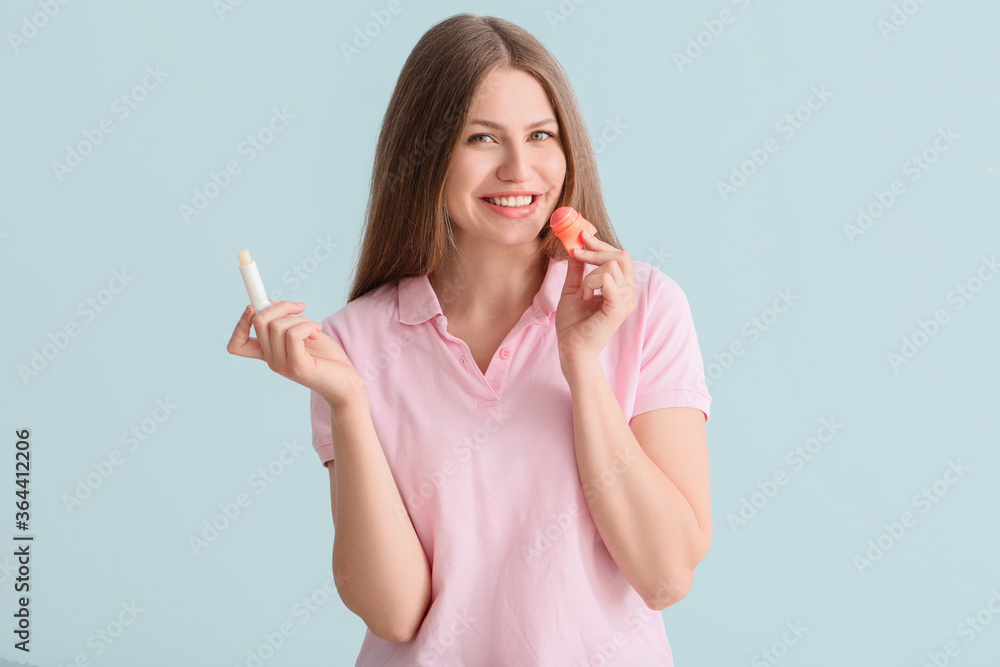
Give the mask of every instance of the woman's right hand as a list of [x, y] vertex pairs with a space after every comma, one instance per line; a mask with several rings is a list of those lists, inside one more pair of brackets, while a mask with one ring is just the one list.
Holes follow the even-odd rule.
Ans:
[[[226, 351], [238, 356], [264, 360], [273, 371], [313, 390], [322, 396], [333, 406], [365, 395], [363, 380], [341, 347], [329, 336], [322, 332], [322, 325], [302, 316], [292, 314], [303, 311], [306, 304], [285, 301], [271, 302], [271, 306], [259, 313], [255, 313], [253, 306], [248, 306], [236, 326]], [[250, 337], [251, 324], [257, 332], [257, 338]]]

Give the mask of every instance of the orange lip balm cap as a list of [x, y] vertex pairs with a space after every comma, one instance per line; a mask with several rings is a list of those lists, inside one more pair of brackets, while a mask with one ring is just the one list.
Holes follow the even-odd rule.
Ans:
[[585, 248], [586, 244], [582, 238], [581, 233], [586, 230], [594, 236], [598, 232], [595, 226], [584, 218], [573, 207], [566, 206], [555, 209], [550, 219], [550, 225], [557, 237], [559, 237], [570, 256], [573, 256], [573, 250]]

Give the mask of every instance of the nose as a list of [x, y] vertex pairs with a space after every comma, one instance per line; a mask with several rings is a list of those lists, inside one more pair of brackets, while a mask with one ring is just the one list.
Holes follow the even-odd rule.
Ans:
[[527, 149], [525, 145], [508, 144], [503, 152], [502, 160], [497, 170], [497, 176], [500, 180], [526, 184], [529, 180], [533, 169]]

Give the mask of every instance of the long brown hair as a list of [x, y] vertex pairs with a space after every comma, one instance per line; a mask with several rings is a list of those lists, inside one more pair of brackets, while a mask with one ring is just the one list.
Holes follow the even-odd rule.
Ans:
[[[476, 92], [489, 73], [498, 67], [525, 71], [535, 77], [546, 90], [556, 114], [566, 158], [566, 177], [558, 206], [572, 206], [597, 227], [599, 238], [621, 250], [602, 198], [595, 155], [570, 84], [560, 64], [538, 40], [526, 30], [502, 18], [461, 13], [444, 20], [431, 27], [418, 42], [404, 64], [382, 122], [374, 160], [364, 234], [349, 301], [402, 277], [430, 275], [449, 255], [455, 244], [444, 206], [444, 193], [453, 151], [459, 140]], [[568, 258], [564, 248], [547, 223], [540, 232], [541, 251], [552, 258]]]

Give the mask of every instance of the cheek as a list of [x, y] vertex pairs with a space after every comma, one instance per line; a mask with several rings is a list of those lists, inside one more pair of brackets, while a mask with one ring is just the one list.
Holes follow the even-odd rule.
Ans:
[[483, 166], [481, 160], [470, 159], [460, 156], [453, 162], [447, 190], [454, 195], [468, 195], [482, 179]]
[[560, 151], [554, 154], [546, 161], [545, 172], [548, 179], [554, 183], [562, 183], [565, 177], [566, 171], [566, 164], [565, 155]]
[[454, 161], [452, 168], [445, 186], [445, 196], [450, 206], [455, 203], [464, 195], [468, 195], [469, 190], [468, 168], [459, 161]]

